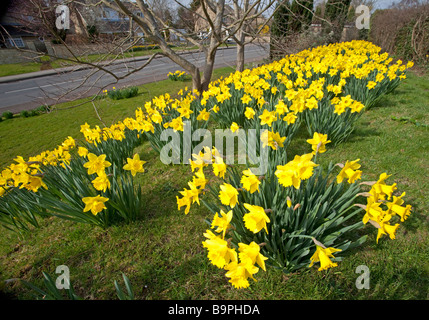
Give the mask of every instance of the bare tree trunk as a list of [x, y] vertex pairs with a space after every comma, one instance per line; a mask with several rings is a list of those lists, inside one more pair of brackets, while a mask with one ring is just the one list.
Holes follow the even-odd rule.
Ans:
[[[207, 51], [203, 73], [203, 77], [201, 83], [201, 87], [203, 91], [207, 91], [211, 79], [214, 67], [215, 60], [217, 48], [222, 42], [223, 35], [222, 34], [222, 29], [224, 14], [225, 0], [221, 0], [217, 2], [216, 7], [215, 17], [213, 21], [210, 20], [209, 14], [206, 14], [207, 18], [212, 29], [210, 40], [210, 44]], [[201, 2], [204, 10], [204, 1]]]
[[214, 52], [208, 54], [206, 58], [205, 64], [203, 72], [203, 75], [201, 83], [201, 87], [202, 91], [206, 91], [208, 88], [209, 84], [211, 81], [211, 77], [213, 72], [215, 60], [215, 55], [216, 51], [212, 51]]
[[244, 69], [245, 53], [245, 47], [244, 43], [245, 39], [245, 35], [241, 32], [240, 33], [238, 37], [239, 38], [239, 42], [237, 42], [236, 60], [237, 66], [236, 64], [236, 69], [237, 71], [242, 72]]
[[200, 73], [199, 69], [197, 67], [197, 69], [192, 75], [193, 86], [193, 90], [198, 90], [196, 91], [200, 92], [204, 91], [202, 85]]

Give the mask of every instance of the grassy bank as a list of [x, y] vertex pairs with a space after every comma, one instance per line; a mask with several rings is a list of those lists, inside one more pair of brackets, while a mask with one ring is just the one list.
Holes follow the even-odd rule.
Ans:
[[[118, 225], [103, 230], [54, 218], [43, 221], [43, 226], [20, 240], [13, 233], [3, 232], [0, 241], [0, 281], [3, 291], [19, 299], [31, 298], [31, 291], [18, 282], [3, 284], [5, 279], [18, 278], [30, 281], [42, 287], [42, 271], [54, 274], [57, 265], [67, 265], [70, 269], [71, 282], [77, 294], [86, 299], [116, 299], [114, 280], [121, 282], [121, 271], [130, 278], [137, 299], [401, 299], [427, 299], [429, 283], [428, 248], [429, 174], [429, 129], [410, 120], [426, 125], [429, 111], [429, 75], [417, 76], [410, 73], [396, 91], [380, 100], [377, 105], [363, 114], [354, 133], [348, 141], [328, 150], [319, 158], [324, 162], [343, 162], [347, 159], [361, 159], [364, 180], [375, 180], [382, 171], [392, 175], [400, 190], [406, 191], [407, 202], [413, 205], [413, 215], [398, 229], [395, 241], [384, 237], [376, 244], [376, 229], [369, 227], [364, 229], [369, 235], [367, 242], [350, 252], [338, 266], [325, 272], [318, 272], [316, 267], [287, 275], [272, 268], [257, 273], [258, 280], [245, 290], [236, 290], [229, 284], [224, 272], [211, 265], [201, 244], [207, 226], [204, 220], [213, 216], [203, 207], [193, 206], [189, 215], [177, 211], [176, 197], [192, 176], [188, 165], [165, 166], [147, 142], [138, 148], [141, 158], [147, 161], [145, 173], [136, 179], [143, 185], [145, 204], [144, 218], [131, 224]], [[1, 166], [8, 165], [17, 154], [26, 157], [54, 147], [69, 135], [80, 138], [79, 126], [87, 121], [90, 125], [100, 124], [91, 104], [69, 109], [70, 104], [63, 104], [57, 112], [32, 118], [8, 120], [0, 124]], [[173, 94], [189, 83], [164, 81], [142, 87], [138, 97], [122, 101], [101, 100], [97, 102], [100, 114], [106, 125], [133, 114], [135, 109], [154, 96], [168, 92]], [[367, 265], [370, 271], [370, 289], [357, 289], [355, 283], [358, 276], [355, 271], [359, 265]], [[288, 154], [311, 150], [305, 140], [309, 137], [304, 128], [295, 139]], [[215, 77], [227, 74], [232, 69], [218, 69]], [[406, 116], [410, 121], [397, 121]]]

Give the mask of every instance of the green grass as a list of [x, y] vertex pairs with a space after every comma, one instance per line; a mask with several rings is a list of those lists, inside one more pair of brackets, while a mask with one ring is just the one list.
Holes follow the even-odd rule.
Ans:
[[[395, 92], [382, 98], [377, 105], [362, 116], [354, 133], [348, 141], [327, 151], [319, 156], [322, 163], [361, 159], [364, 180], [375, 180], [382, 171], [393, 175], [388, 182], [398, 182], [398, 189], [407, 193], [405, 199], [415, 207], [412, 216], [398, 228], [396, 241], [385, 237], [376, 245], [376, 230], [368, 225], [363, 231], [369, 235], [367, 242], [347, 254], [337, 267], [324, 272], [318, 272], [316, 267], [289, 274], [270, 268], [257, 274], [258, 282], [252, 282], [250, 288], [236, 291], [228, 282], [223, 271], [211, 265], [201, 244], [207, 225], [204, 220], [212, 216], [204, 207], [193, 206], [189, 215], [177, 211], [176, 196], [186, 185], [191, 176], [190, 168], [184, 165], [168, 166], [161, 163], [158, 156], [147, 143], [138, 148], [141, 158], [147, 161], [145, 173], [136, 177], [143, 187], [146, 204], [143, 218], [133, 223], [118, 225], [103, 230], [54, 218], [43, 221], [43, 226], [20, 240], [13, 234], [4, 231], [0, 240], [0, 281], [4, 291], [20, 299], [31, 299], [31, 292], [17, 282], [3, 286], [4, 279], [21, 278], [42, 287], [42, 271], [48, 272], [55, 277], [55, 267], [63, 264], [69, 266], [72, 284], [77, 294], [86, 299], [116, 299], [114, 279], [122, 283], [121, 272], [126, 274], [133, 285], [136, 299], [403, 299], [428, 299], [429, 275], [429, 236], [428, 232], [429, 186], [427, 178], [429, 174], [429, 129], [392, 120], [392, 116], [407, 116], [428, 124], [429, 102], [429, 74], [419, 77], [411, 73]], [[92, 125], [98, 122], [90, 105], [32, 118], [0, 122], [2, 163], [8, 163], [18, 154], [25, 156], [56, 145], [69, 134], [78, 137], [79, 125], [86, 121]], [[132, 113], [135, 108], [151, 97], [166, 92], [174, 93], [186, 84], [166, 81], [152, 86], [149, 94], [118, 102], [99, 101], [105, 121], [116, 121]], [[367, 265], [370, 271], [370, 289], [357, 290], [355, 284], [358, 275], [354, 272], [359, 265]], [[305, 141], [309, 136], [304, 129], [291, 145], [289, 154], [311, 151], [310, 147]], [[5, 137], [9, 147], [8, 154], [3, 153]], [[217, 76], [228, 71], [218, 70]]]
[[0, 66], [0, 77], [15, 75], [28, 73], [33, 72], [40, 71], [41, 63], [33, 62], [28, 62], [24, 63], [2, 64]]

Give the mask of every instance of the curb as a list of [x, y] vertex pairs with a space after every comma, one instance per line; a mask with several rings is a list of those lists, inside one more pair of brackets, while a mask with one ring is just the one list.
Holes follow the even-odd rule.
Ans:
[[[0, 83], [9, 83], [24, 80], [42, 77], [52, 75], [84, 70], [96, 68], [92, 66], [73, 66], [71, 67], [66, 67], [34, 72], [8, 76], [0, 77]], [[141, 57], [121, 59], [110, 63], [104, 62], [100, 64], [100, 66], [113, 65], [120, 64], [126, 62], [134, 62], [148, 60], [151, 56], [141, 56]], [[187, 54], [198, 53], [203, 51], [200, 50], [190, 50], [179, 53], [180, 55]], [[221, 47], [216, 50], [235, 49], [237, 46], [229, 46], [227, 47]], [[161, 58], [165, 56], [161, 56], [153, 58], [156, 59]]]

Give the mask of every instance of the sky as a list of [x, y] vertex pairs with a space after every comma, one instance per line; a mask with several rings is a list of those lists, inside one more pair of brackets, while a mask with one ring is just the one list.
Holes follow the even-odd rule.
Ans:
[[[398, 2], [401, 0], [375, 0], [374, 10], [379, 9], [385, 9], [389, 7], [392, 4], [396, 2]], [[188, 6], [192, 0], [177, 0], [177, 1], [186, 6]], [[315, 0], [315, 4], [316, 3], [324, 0]], [[268, 15], [269, 13], [270, 9], [269, 11], [268, 9]], [[174, 3], [174, 0], [171, 1]]]
[[[392, 0], [377, 0], [376, 5], [375, 3], [375, 8], [380, 9], [384, 9], [388, 7], [393, 3], [396, 1]], [[397, 2], [399, 2], [398, 0]]]
[[[382, 9], [386, 8], [392, 4], [395, 0], [376, 0], [376, 8], [378, 8]], [[178, 2], [183, 3], [181, 4], [187, 5], [192, 1], [190, 0], [178, 0]], [[396, 1], [396, 2], [400, 2], [397, 0]]]

